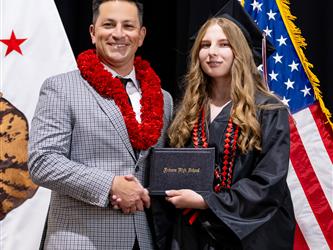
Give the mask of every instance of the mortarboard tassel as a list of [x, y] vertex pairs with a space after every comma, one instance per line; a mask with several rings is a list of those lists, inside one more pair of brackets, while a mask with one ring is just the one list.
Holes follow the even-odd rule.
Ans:
[[267, 56], [266, 52], [267, 54], [266, 47], [266, 34], [264, 31], [262, 34], [263, 38], [262, 36], [262, 58], [263, 74], [263, 78], [266, 85], [267, 89], [269, 89], [267, 73]]

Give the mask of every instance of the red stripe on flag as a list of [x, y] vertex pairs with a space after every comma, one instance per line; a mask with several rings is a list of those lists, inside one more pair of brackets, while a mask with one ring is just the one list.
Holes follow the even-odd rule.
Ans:
[[290, 158], [296, 174], [301, 184], [305, 194], [309, 202], [311, 208], [316, 218], [326, 240], [329, 247], [333, 249], [333, 213], [331, 208], [320, 185], [319, 181], [309, 159], [298, 132], [296, 127], [291, 117], [290, 122], [290, 133], [291, 147]]
[[329, 124], [318, 103], [315, 104], [311, 105], [309, 108], [315, 121], [322, 139], [323, 143], [330, 158], [333, 163], [333, 132], [331, 127]]
[[294, 248], [292, 249], [297, 250], [309, 250], [309, 248], [300, 229], [297, 223], [296, 226], [295, 233], [294, 244]]

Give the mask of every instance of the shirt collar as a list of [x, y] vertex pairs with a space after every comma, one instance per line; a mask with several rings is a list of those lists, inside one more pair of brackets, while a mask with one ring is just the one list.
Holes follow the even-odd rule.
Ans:
[[125, 76], [122, 76], [118, 74], [118, 73], [108, 66], [104, 64], [105, 69], [110, 72], [113, 76], [114, 77], [118, 77], [131, 79], [131, 80], [133, 83], [135, 87], [138, 91], [140, 90], [140, 86], [136, 78], [136, 75], [134, 65], [133, 68], [129, 74]]

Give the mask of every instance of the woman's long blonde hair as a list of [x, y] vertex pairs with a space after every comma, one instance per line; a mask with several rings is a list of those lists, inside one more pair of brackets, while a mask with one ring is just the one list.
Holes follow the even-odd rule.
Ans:
[[198, 114], [203, 106], [208, 111], [208, 102], [210, 87], [210, 78], [203, 71], [200, 65], [199, 58], [200, 44], [209, 26], [217, 24], [222, 28], [231, 46], [234, 55], [234, 59], [231, 71], [231, 99], [233, 105], [231, 115], [233, 122], [239, 126], [241, 131], [238, 141], [239, 150], [244, 153], [255, 148], [261, 150], [261, 135], [260, 125], [256, 117], [255, 93], [259, 91], [267, 95], [271, 96], [266, 86], [263, 82], [254, 61], [252, 52], [245, 37], [239, 27], [233, 22], [225, 18], [211, 18], [203, 25], [199, 31], [191, 51], [189, 69], [185, 79], [186, 87], [184, 97], [181, 102], [175, 117], [169, 129], [168, 133], [170, 140], [170, 145], [174, 147], [183, 147], [191, 136], [192, 129], [198, 118]]

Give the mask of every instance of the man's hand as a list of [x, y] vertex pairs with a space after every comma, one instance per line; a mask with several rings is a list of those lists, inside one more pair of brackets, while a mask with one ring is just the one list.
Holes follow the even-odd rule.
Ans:
[[205, 201], [201, 195], [192, 190], [188, 189], [181, 189], [179, 190], [170, 190], [166, 191], [166, 196], [167, 194], [166, 200], [171, 203], [177, 208], [188, 208], [203, 209], [207, 209], [208, 207], [207, 203]]
[[[149, 191], [145, 188], [144, 187], [144, 192], [142, 196], [141, 195], [141, 199], [145, 208], [149, 208], [150, 206], [150, 202]], [[140, 183], [135, 176], [131, 175], [127, 175], [125, 176], [124, 176], [126, 180], [131, 181], [135, 181], [142, 187]]]
[[147, 190], [143, 188], [137, 179], [132, 175], [125, 176], [115, 176], [112, 187], [112, 195], [110, 198], [111, 204], [115, 209], [120, 208], [123, 212], [127, 214], [132, 213], [138, 210], [143, 211], [145, 207], [149, 208], [150, 204], [150, 198]]

